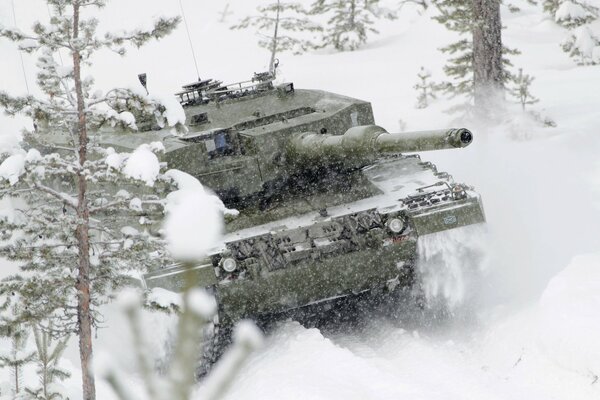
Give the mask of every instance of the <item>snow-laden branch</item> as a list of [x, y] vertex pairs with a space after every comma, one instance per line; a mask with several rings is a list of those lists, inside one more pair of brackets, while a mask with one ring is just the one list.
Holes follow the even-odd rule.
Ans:
[[[113, 33], [106, 33], [101, 44], [103, 46], [114, 50], [115, 46], [121, 46], [127, 43], [130, 43], [139, 48], [150, 40], [154, 39], [158, 40], [171, 33], [181, 21], [181, 17], [171, 17], [173, 18], [161, 17], [155, 21], [150, 29], [137, 29], [129, 32]], [[115, 51], [121, 55], [125, 55], [125, 49], [121, 47]]]
[[60, 200], [64, 202], [64, 204], [74, 209], [77, 209], [78, 201], [74, 198], [65, 193], [57, 191], [53, 189], [38, 182], [34, 183], [35, 188]]
[[106, 204], [101, 206], [95, 207], [90, 207], [89, 210], [90, 214], [94, 214], [98, 212], [106, 210], [112, 208], [124, 205], [125, 204], [129, 203], [129, 200], [119, 200], [112, 202]]

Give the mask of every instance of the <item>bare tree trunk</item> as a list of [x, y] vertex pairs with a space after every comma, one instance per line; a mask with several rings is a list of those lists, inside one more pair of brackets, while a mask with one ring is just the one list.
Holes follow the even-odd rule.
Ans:
[[[90, 311], [90, 268], [89, 245], [89, 210], [87, 202], [87, 187], [83, 167], [87, 159], [87, 126], [81, 78], [81, 59], [80, 52], [76, 49], [72, 52], [73, 58], [74, 76], [78, 115], [77, 132], [79, 141], [78, 146], [78, 152], [80, 168], [77, 175], [78, 202], [77, 207], [78, 225], [76, 231], [78, 246], [78, 275], [76, 285], [78, 296], [77, 314], [78, 320], [78, 330], [81, 366], [82, 372], [83, 400], [95, 400], [95, 384], [92, 366], [92, 323]], [[80, 4], [76, 0], [73, 4], [73, 41], [75, 44], [79, 34], [79, 14]]]
[[474, 82], [474, 104], [477, 110], [488, 116], [497, 107], [501, 105], [504, 94], [502, 55], [500, 0], [473, 0], [473, 17], [474, 21], [473, 34], [473, 60]]
[[280, 19], [280, 0], [277, 0], [277, 9], [275, 23], [274, 32], [272, 41], [271, 56], [269, 66], [269, 72], [274, 73], [274, 66], [276, 55], [278, 43], [278, 31]]

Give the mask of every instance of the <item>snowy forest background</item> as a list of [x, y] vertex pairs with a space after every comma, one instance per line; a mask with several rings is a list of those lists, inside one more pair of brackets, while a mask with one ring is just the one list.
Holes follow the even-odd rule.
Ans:
[[[507, 79], [506, 106], [483, 119], [473, 117], [459, 81], [469, 81], [469, 70], [446, 68], [456, 66], [450, 59], [465, 53], [460, 40], [469, 38], [459, 14], [451, 31], [444, 26], [446, 10], [468, 12], [468, 2], [451, 0], [371, 2], [376, 12], [363, 14], [377, 31], [367, 31], [364, 44], [321, 42], [331, 24], [328, 15], [297, 15], [288, 35], [302, 40], [289, 44], [290, 51], [279, 51], [278, 81], [293, 81], [297, 88], [317, 88], [371, 101], [377, 123], [389, 130], [415, 130], [465, 125], [475, 131], [475, 142], [462, 152], [433, 152], [422, 156], [481, 192], [490, 228], [485, 245], [488, 262], [477, 271], [465, 270], [463, 260], [453, 254], [445, 254], [452, 261], [440, 279], [465, 300], [454, 309], [455, 319], [437, 323], [417, 317], [391, 321], [377, 316], [358, 332], [324, 332], [290, 322], [282, 323], [243, 368], [226, 398], [283, 398], [364, 399], [405, 398], [434, 399], [463, 398], [592, 399], [600, 395], [600, 346], [596, 338], [600, 328], [600, 146], [599, 139], [600, 113], [600, 21], [598, 0], [518, 2], [502, 4], [503, 45], [520, 53], [507, 55], [513, 80]], [[233, 29], [272, 1], [243, 0], [200, 2], [182, 0], [201, 77], [236, 82], [268, 68], [272, 58], [253, 27]], [[89, 70], [99, 88], [139, 86], [137, 74], [147, 72], [149, 91], [164, 98], [198, 77], [183, 24], [171, 34], [123, 57], [101, 49]], [[131, 0], [110, 2], [98, 15], [101, 31], [145, 26], [155, 15], [179, 16], [180, 2], [173, 0]], [[127, 372], [135, 363], [128, 326], [117, 305], [104, 306], [105, 327], [94, 332], [95, 350]], [[0, 89], [16, 95], [35, 90], [35, 57], [23, 55], [23, 67], [15, 45], [0, 40]], [[27, 30], [35, 20], [48, 21], [48, 9], [42, 0], [0, 0], [0, 24]], [[62, 382], [62, 392], [71, 399], [81, 398], [79, 359], [75, 339], [66, 344], [60, 367], [71, 375]], [[164, 353], [163, 343], [173, 330], [173, 316], [145, 312], [142, 328], [151, 333], [149, 346], [158, 354]], [[32, 127], [26, 119], [1, 117], [0, 152], [14, 154], [22, 126]], [[14, 398], [14, 368], [0, 368], [0, 396]], [[22, 385], [37, 386], [36, 365], [24, 367]], [[97, 381], [98, 399], [115, 398], [106, 381]], [[430, 245], [472, 239], [467, 236], [432, 238]], [[2, 277], [18, 270], [14, 263], [1, 261]], [[525, 81], [529, 96], [524, 105], [516, 98]], [[128, 382], [135, 393], [142, 379], [134, 373]], [[10, 358], [12, 342], [4, 339], [2, 356]], [[200, 385], [195, 394], [200, 398], [208, 390]], [[303, 23], [309, 32], [294, 32]], [[25, 353], [36, 351], [31, 340]], [[310, 9], [312, 0], [300, 3]]]

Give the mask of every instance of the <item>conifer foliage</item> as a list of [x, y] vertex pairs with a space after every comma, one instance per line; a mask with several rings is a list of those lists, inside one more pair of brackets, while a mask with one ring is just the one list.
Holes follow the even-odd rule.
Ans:
[[[475, 61], [486, 60], [490, 57], [480, 55], [476, 60], [474, 49], [474, 35], [483, 28], [490, 25], [491, 21], [479, 21], [475, 17], [474, 2], [470, 0], [436, 0], [434, 4], [440, 13], [433, 18], [451, 31], [457, 32], [462, 38], [440, 49], [450, 56], [447, 63], [444, 67], [444, 71], [450, 79], [439, 86], [441, 90], [452, 98], [459, 96], [465, 99], [464, 103], [450, 111], [462, 110], [468, 112], [472, 110], [476, 89], [476, 82], [475, 69], [482, 69], [480, 65], [475, 65]], [[518, 50], [508, 48], [500, 43], [500, 48], [495, 51], [501, 52], [500, 63], [494, 67], [495, 73], [490, 72], [481, 77], [477, 77], [477, 84], [486, 85], [490, 83], [485, 81], [487, 75], [501, 91], [503, 85], [509, 82], [513, 77], [509, 70], [512, 65], [507, 55], [520, 54]], [[489, 39], [486, 32], [479, 32], [479, 36], [485, 40]], [[479, 8], [492, 7], [487, 4], [482, 4]]]
[[533, 83], [534, 78], [528, 74], [524, 74], [522, 69], [520, 68], [518, 74], [513, 81], [513, 83], [509, 89], [509, 93], [522, 107], [523, 112], [527, 105], [531, 105], [539, 102], [539, 99], [532, 95], [530, 88], [532, 81]]
[[422, 66], [417, 76], [419, 79], [418, 83], [414, 87], [418, 92], [416, 108], [422, 109], [423, 108], [428, 108], [430, 100], [436, 99], [435, 90], [437, 89], [437, 85], [430, 80], [432, 74]]
[[379, 32], [374, 27], [375, 19], [385, 18], [388, 19], [396, 19], [395, 13], [380, 6], [380, 0], [317, 0], [311, 5], [309, 13], [312, 15], [325, 15], [328, 19], [321, 36], [321, 41], [317, 47], [332, 47], [340, 51], [355, 50], [367, 42], [368, 35]]
[[561, 44], [562, 49], [568, 54], [580, 65], [592, 65], [600, 63], [600, 8], [593, 4], [592, 0], [545, 0], [543, 4], [546, 12], [551, 15], [555, 22], [567, 29], [569, 32]]
[[35, 361], [37, 365], [37, 370], [39, 385], [34, 388], [26, 388], [27, 393], [35, 400], [62, 400], [66, 398], [61, 387], [59, 386], [59, 382], [69, 377], [70, 373], [59, 365], [62, 355], [66, 348], [69, 337], [65, 337], [58, 340], [53, 339], [53, 329], [52, 322], [48, 323], [40, 322], [32, 325], [36, 348], [36, 352]]
[[459, 33], [463, 38], [442, 48], [441, 51], [450, 55], [447, 63], [444, 67], [444, 71], [450, 80], [443, 85], [443, 91], [453, 97], [460, 95], [466, 95], [470, 100], [473, 92], [473, 78], [472, 74], [473, 68], [472, 40], [469, 36], [472, 29], [472, 5], [470, 1], [460, 0], [439, 0], [434, 3], [441, 14], [433, 18], [444, 26], [449, 30]]
[[20, 396], [24, 393], [23, 382], [23, 367], [35, 360], [35, 353], [32, 349], [28, 347], [28, 340], [30, 332], [27, 325], [18, 321], [18, 316], [22, 306], [5, 302], [2, 307], [3, 310], [1, 320], [2, 334], [10, 339], [10, 348], [0, 353], [0, 367], [10, 369], [12, 397], [16, 398]]
[[[2, 255], [24, 262], [22, 273], [8, 278], [1, 286], [2, 294], [19, 293], [6, 301], [18, 300], [21, 304], [15, 320], [32, 323], [50, 319], [56, 332], [63, 335], [74, 333], [79, 340], [84, 400], [95, 400], [95, 386], [92, 368], [92, 329], [98, 321], [97, 306], [108, 299], [111, 290], [121, 285], [126, 279], [124, 269], [141, 268], [162, 257], [159, 244], [146, 226], [153, 221], [145, 215], [162, 204], [157, 193], [169, 185], [156, 180], [161, 167], [154, 153], [161, 150], [161, 145], [143, 145], [131, 154], [119, 154], [111, 149], [102, 149], [96, 144], [100, 128], [109, 127], [127, 132], [137, 128], [134, 114], [153, 116], [159, 126], [174, 125], [181, 127], [183, 122], [158, 99], [127, 89], [113, 89], [104, 94], [94, 89], [94, 80], [84, 73], [96, 51], [106, 48], [124, 56], [127, 44], [139, 47], [153, 39], [160, 39], [174, 30], [180, 18], [158, 18], [149, 29], [136, 29], [126, 32], [101, 34], [97, 30], [99, 20], [84, 17], [84, 13], [105, 5], [106, 0], [47, 0], [53, 15], [48, 24], [36, 23], [29, 34], [14, 27], [0, 27], [0, 36], [17, 43], [22, 51], [38, 54], [38, 84], [43, 95], [18, 97], [0, 91], [0, 106], [9, 114], [22, 114], [33, 119], [37, 130], [29, 135], [31, 145], [42, 148], [13, 154], [0, 164], [0, 196], [16, 197], [22, 202], [13, 218], [1, 220], [2, 238], [8, 240], [1, 250]], [[60, 49], [70, 55], [65, 65], [59, 64], [55, 55]], [[142, 161], [152, 163], [152, 168], [138, 168]], [[56, 137], [66, 139], [57, 144]]]
[[271, 55], [269, 66], [269, 71], [273, 73], [277, 53], [278, 54], [285, 51], [291, 51], [296, 54], [300, 54], [315, 46], [314, 39], [306, 38], [306, 34], [302, 35], [300, 32], [310, 33], [319, 32], [323, 29], [318, 24], [314, 23], [305, 16], [306, 12], [300, 3], [285, 2], [279, 1], [272, 3], [257, 8], [258, 15], [244, 18], [237, 24], [231, 27], [234, 29], [246, 29], [251, 27], [256, 28], [260, 37], [259, 46], [268, 49]]
[[270, 50], [272, 67], [276, 54], [288, 50], [298, 54], [314, 49], [332, 47], [340, 51], [355, 50], [367, 42], [368, 36], [373, 33], [379, 33], [374, 27], [375, 19], [396, 19], [396, 12], [380, 5], [380, 0], [316, 0], [307, 9], [298, 3], [278, 1], [257, 8], [259, 15], [246, 17], [231, 29], [244, 29], [252, 27], [256, 28], [261, 38], [259, 45]]

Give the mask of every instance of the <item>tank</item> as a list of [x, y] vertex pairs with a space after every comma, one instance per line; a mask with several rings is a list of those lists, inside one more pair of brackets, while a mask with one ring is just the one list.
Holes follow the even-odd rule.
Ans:
[[[460, 149], [471, 144], [474, 135], [466, 128], [390, 133], [375, 123], [370, 102], [318, 90], [296, 89], [292, 83], [275, 84], [271, 74], [256, 74], [250, 81], [224, 85], [219, 81], [204, 80], [188, 85], [177, 95], [186, 113], [189, 131], [184, 137], [173, 136], [164, 130], [150, 130], [126, 136], [107, 135], [103, 142], [118, 149], [132, 150], [142, 143], [161, 140], [165, 147], [164, 159], [169, 166], [189, 173], [216, 192], [227, 206], [241, 211], [239, 216], [227, 221], [223, 246], [196, 264], [194, 270], [197, 285], [208, 288], [216, 297], [219, 307], [219, 325], [228, 326], [243, 318], [255, 319], [370, 292], [383, 295], [415, 285], [417, 279], [414, 268], [417, 257], [417, 240], [420, 236], [486, 222], [480, 196], [469, 186], [454, 181], [451, 175], [437, 170], [434, 164], [422, 160], [417, 153], [431, 150]], [[173, 264], [148, 273], [144, 278], [146, 287], [180, 291], [184, 285], [183, 266]]]

